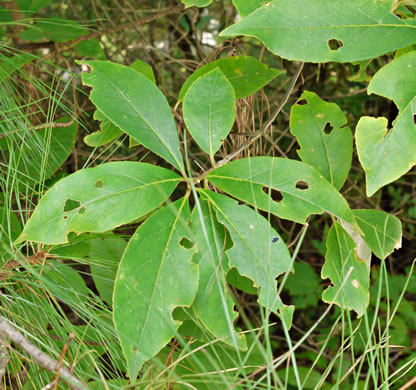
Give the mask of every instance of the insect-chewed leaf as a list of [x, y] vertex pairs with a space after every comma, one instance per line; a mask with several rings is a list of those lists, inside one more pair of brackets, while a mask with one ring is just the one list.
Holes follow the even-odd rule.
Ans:
[[[346, 231], [339, 224], [335, 222], [329, 231], [327, 239], [327, 250], [325, 258], [325, 262], [322, 268], [321, 275], [322, 279], [329, 278], [333, 285], [327, 288], [323, 293], [322, 300], [328, 303], [335, 303], [341, 307], [353, 310], [360, 316], [364, 314], [369, 302], [369, 270], [365, 262], [358, 258], [355, 249], [356, 245], [354, 241]], [[352, 272], [340, 292], [339, 290], [352, 266]]]
[[113, 123], [106, 118], [104, 114], [101, 111], [97, 110], [94, 113], [94, 119], [101, 121], [100, 130], [92, 133], [84, 137], [84, 141], [88, 146], [93, 147], [97, 147], [105, 145], [111, 142], [122, 135], [123, 131]]
[[357, 210], [353, 210], [357, 222], [363, 233], [363, 239], [371, 250], [378, 258], [383, 259], [385, 258], [395, 250], [401, 247], [402, 233], [401, 223], [398, 218], [386, 212], [380, 210], [362, 209]]
[[150, 359], [162, 349], [175, 334], [181, 322], [172, 319], [172, 312], [175, 307], [192, 305], [198, 286], [198, 266], [190, 261], [196, 249], [187, 249], [181, 245], [182, 238], [189, 237], [189, 229], [187, 224], [190, 217], [188, 201], [183, 198], [159, 210], [146, 220], [137, 230], [128, 245], [121, 261], [115, 282], [113, 302], [114, 310], [114, 320], [126, 360], [127, 360], [129, 378], [134, 381], [143, 363]]
[[79, 63], [91, 66], [91, 71], [82, 75], [83, 83], [92, 87], [90, 98], [97, 108], [113, 123], [123, 131], [169, 162], [180, 171], [185, 171], [179, 145], [179, 140], [174, 120], [169, 106], [161, 91], [145, 76], [139, 72], [129, 67], [107, 61], [83, 61]]
[[348, 175], [351, 165], [353, 149], [353, 138], [350, 128], [346, 127], [347, 119], [339, 107], [334, 103], [329, 103], [319, 98], [317, 94], [305, 90], [298, 101], [306, 100], [306, 104], [296, 104], [292, 106], [290, 118], [290, 123], [291, 133], [296, 136], [298, 142], [301, 147], [298, 151], [298, 154], [303, 161], [317, 169], [322, 175], [338, 189], [342, 187]]
[[[291, 256], [285, 244], [279, 235], [265, 218], [247, 206], [239, 206], [236, 201], [226, 196], [213, 192], [201, 190], [201, 195], [210, 202], [216, 212], [219, 221], [227, 228], [234, 245], [226, 251], [229, 259], [230, 266], [237, 268], [240, 274], [253, 280], [255, 287], [260, 288], [259, 303], [267, 309], [275, 312], [279, 310], [285, 311], [285, 307], [277, 293], [275, 277], [291, 270]], [[286, 311], [290, 308], [286, 307]]]
[[178, 97], [178, 102], [182, 102], [188, 90], [195, 81], [200, 77], [218, 67], [228, 79], [234, 88], [235, 92], [236, 98], [240, 99], [251, 95], [266, 85], [277, 76], [281, 73], [278, 69], [270, 68], [253, 57], [247, 56], [236, 56], [219, 60], [209, 63], [198, 69], [186, 80], [182, 87]]
[[413, 51], [398, 58], [386, 65], [376, 73], [369, 85], [368, 92], [383, 96], [393, 100], [399, 109], [399, 113], [391, 129], [387, 128], [388, 120], [383, 118], [362, 117], [357, 124], [356, 135], [357, 150], [360, 162], [366, 172], [367, 195], [370, 196], [383, 186], [396, 180], [408, 171], [412, 166], [416, 165], [416, 128], [415, 124], [416, 106], [416, 52]]
[[254, 157], [234, 161], [216, 169], [207, 175], [207, 179], [217, 187], [233, 196], [250, 204], [262, 210], [270, 212], [282, 218], [304, 223], [310, 214], [320, 214], [326, 211], [345, 220], [356, 227], [354, 216], [346, 201], [340, 194], [316, 169], [302, 162], [290, 159], [267, 157]]
[[233, 87], [219, 68], [215, 69], [196, 80], [191, 86], [185, 96], [183, 104], [183, 112], [186, 125], [195, 140], [203, 150], [212, 156], [216, 153], [231, 130], [235, 119], [235, 105], [236, 101]]
[[199, 266], [200, 274], [198, 291], [192, 307], [196, 315], [207, 329], [216, 337], [228, 344], [234, 345], [234, 340], [239, 348], [246, 349], [246, 344], [245, 337], [237, 335], [232, 324], [238, 315], [234, 310], [234, 303], [227, 288], [225, 275], [228, 269], [228, 258], [225, 253], [226, 247], [226, 234], [224, 226], [218, 222], [211, 204], [201, 198], [200, 203], [202, 215], [199, 214], [197, 206], [192, 213], [192, 217], [191, 228], [194, 233], [193, 239], [197, 246], [198, 250], [194, 257]]
[[81, 170], [61, 180], [45, 193], [32, 215], [26, 224], [22, 233], [17, 240], [17, 243], [24, 241], [33, 241], [48, 244], [62, 244], [68, 242], [67, 233], [102, 232], [111, 230], [118, 226], [128, 223], [153, 210], [165, 201], [171, 194], [181, 179], [177, 174], [169, 170], [149, 164], [134, 162], [113, 162], [103, 164], [97, 167]]
[[268, 2], [263, 6], [240, 21], [221, 32], [220, 36], [235, 36], [242, 35], [255, 37], [262, 41], [270, 51], [286, 59], [309, 62], [352, 62], [377, 57], [381, 55], [412, 44], [416, 42], [416, 32], [413, 19], [403, 20], [393, 14], [394, 0], [377, 0], [373, 1], [363, 0], [280, 0]]
[[193, 6], [199, 7], [203, 7], [207, 6], [212, 3], [212, 0], [182, 0], [182, 3], [185, 4], [186, 8]]

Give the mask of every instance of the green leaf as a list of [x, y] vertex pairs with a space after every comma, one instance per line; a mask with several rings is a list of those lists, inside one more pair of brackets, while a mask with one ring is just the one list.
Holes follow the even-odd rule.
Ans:
[[53, 248], [50, 253], [64, 259], [70, 259], [89, 264], [92, 278], [97, 289], [101, 297], [110, 305], [112, 305], [112, 300], [114, 281], [120, 260], [126, 247], [127, 243], [122, 237], [115, 235], [109, 235], [98, 238], [97, 237], [85, 238], [66, 245]]
[[183, 160], [180, 151], [179, 140], [174, 120], [169, 105], [161, 92], [149, 79], [133, 69], [116, 63], [100, 61], [81, 61], [91, 67], [91, 71], [82, 75], [83, 83], [92, 87], [90, 99], [107, 118], [126, 133], [169, 162], [180, 171], [184, 172]]
[[235, 267], [232, 267], [228, 272], [226, 278], [227, 282], [235, 287], [248, 294], [253, 295], [257, 295], [257, 289], [253, 286], [253, 282], [249, 279], [240, 275], [238, 271]]
[[347, 221], [356, 227], [354, 217], [346, 201], [330, 183], [322, 177], [320, 173], [312, 167], [299, 161], [284, 158], [262, 157], [254, 157], [234, 161], [214, 170], [206, 176], [209, 181], [222, 190], [237, 198], [246, 202], [262, 210], [270, 212], [281, 218], [288, 219], [300, 223], [305, 223], [307, 217], [312, 214], [320, 214], [326, 211]]
[[88, 146], [93, 147], [99, 147], [107, 144], [119, 137], [123, 134], [122, 130], [111, 122], [102, 112], [97, 109], [94, 113], [94, 119], [101, 121], [100, 130], [92, 133], [84, 137], [84, 141]]
[[353, 210], [357, 222], [363, 233], [363, 238], [366, 243], [374, 254], [380, 259], [384, 259], [396, 249], [401, 248], [402, 234], [401, 222], [398, 218], [390, 214], [380, 210], [371, 210], [361, 209], [359, 210]]
[[137, 60], [129, 66], [131, 68], [135, 70], [140, 73], [146, 77], [156, 85], [156, 81], [153, 69], [150, 65], [145, 62], [141, 60]]
[[414, 117], [416, 113], [416, 92], [414, 87], [416, 83], [416, 50], [394, 60], [377, 72], [370, 83], [368, 89], [369, 94], [373, 93], [393, 100], [399, 109], [399, 113], [390, 130], [387, 126], [388, 122], [386, 118], [362, 117], [357, 124], [356, 135], [356, 141], [359, 160], [366, 173], [367, 195], [370, 196], [383, 186], [394, 181], [400, 177], [416, 164], [416, 137]]
[[16, 0], [16, 2], [21, 11], [25, 11], [25, 16], [27, 16], [27, 12], [34, 13], [38, 12], [41, 9], [45, 7], [50, 4], [53, 0]]
[[[322, 373], [314, 371], [309, 367], [297, 366], [297, 374], [299, 377], [302, 385], [301, 389], [316, 389], [322, 387], [317, 385], [321, 382]], [[297, 382], [295, 373], [294, 369], [291, 365], [289, 368], [285, 368], [278, 371], [278, 375], [283, 382], [287, 376], [287, 383], [291, 386], [297, 388]]]
[[298, 151], [299, 157], [306, 163], [314, 167], [330, 182], [339, 190], [344, 183], [347, 177], [351, 166], [353, 149], [353, 140], [352, 133], [349, 127], [346, 127], [347, 119], [338, 106], [334, 103], [328, 103], [321, 99], [317, 94], [305, 90], [298, 101], [306, 100], [307, 103], [302, 105], [298, 104], [293, 105], [291, 110], [290, 121], [291, 133], [296, 136], [298, 142], [301, 147]]
[[74, 48], [76, 52], [80, 55], [84, 57], [93, 58], [95, 58], [99, 60], [106, 60], [106, 55], [99, 42], [96, 38], [92, 38], [94, 39], [90, 39], [79, 42]]
[[[97, 167], [80, 170], [61, 180], [45, 193], [24, 228], [17, 242], [32, 241], [48, 244], [61, 244], [69, 242], [67, 236], [71, 231], [80, 234], [86, 232], [103, 232], [111, 230], [118, 226], [128, 223], [151, 211], [163, 203], [171, 194], [181, 179], [178, 175], [171, 171], [163, 168], [148, 164], [136, 162], [113, 162], [103, 164]], [[75, 204], [70, 207], [70, 200]]]
[[238, 316], [238, 313], [234, 311], [234, 302], [226, 286], [225, 275], [228, 269], [228, 259], [225, 254], [226, 234], [225, 228], [217, 220], [212, 205], [202, 199], [199, 199], [202, 215], [199, 214], [198, 207], [194, 207], [192, 214], [191, 224], [191, 228], [195, 235], [193, 239], [199, 251], [194, 255], [194, 262], [199, 264], [200, 273], [198, 290], [192, 307], [196, 315], [202, 323], [215, 337], [220, 339], [227, 344], [234, 345], [234, 340], [240, 349], [246, 349], [247, 347], [244, 335], [240, 336], [234, 331], [233, 323]]
[[[63, 127], [47, 128], [34, 132], [27, 137], [22, 148], [15, 153], [15, 159], [17, 162], [17, 170], [20, 176], [19, 181], [20, 187], [25, 187], [32, 188], [35, 184], [52, 176], [62, 165], [67, 159], [71, 153], [76, 142], [78, 125], [75, 121], [74, 123], [69, 126]], [[65, 116], [55, 122], [59, 123], [69, 122], [70, 118]], [[36, 153], [37, 150], [48, 151], [43, 154]]]
[[247, 206], [239, 206], [237, 201], [226, 196], [211, 191], [201, 190], [201, 195], [211, 203], [216, 212], [218, 220], [227, 228], [234, 245], [226, 251], [229, 259], [230, 266], [237, 268], [240, 274], [252, 280], [255, 287], [260, 288], [259, 303], [266, 308], [274, 312], [284, 309], [284, 305], [277, 294], [276, 277], [291, 270], [291, 256], [285, 244], [278, 233], [273, 229], [265, 218]]
[[185, 4], [185, 7], [188, 8], [192, 6], [200, 7], [204, 7], [210, 5], [212, 2], [212, 0], [182, 0], [182, 3]]
[[32, 54], [22, 53], [24, 54], [19, 54], [9, 57], [1, 56], [0, 71], [0, 83], [4, 82], [8, 78], [15, 72], [20, 69], [26, 64], [27, 64], [37, 57], [30, 55]]
[[243, 35], [257, 38], [264, 43], [271, 52], [285, 59], [319, 63], [332, 61], [343, 62], [352, 62], [376, 57], [409, 45], [416, 42], [416, 32], [414, 20], [403, 20], [394, 15], [392, 11], [394, 0], [377, 1], [359, 0], [280, 0], [269, 2], [237, 23], [220, 32], [220, 36], [234, 36]]
[[13, 212], [9, 211], [2, 207], [0, 207], [0, 260], [11, 257], [11, 254], [7, 254], [8, 250], [12, 251], [11, 244], [21, 233], [22, 229], [20, 222], [16, 215]]
[[185, 95], [183, 105], [183, 113], [186, 126], [192, 136], [202, 149], [211, 156], [215, 154], [221, 146], [223, 141], [228, 135], [231, 130], [235, 120], [235, 106], [236, 102], [234, 90], [231, 84], [218, 67], [202, 76], [193, 83]]
[[236, 56], [218, 60], [207, 64], [198, 69], [186, 80], [181, 89], [178, 98], [179, 102], [183, 101], [186, 93], [193, 83], [200, 77], [218, 67], [228, 79], [234, 88], [237, 100], [251, 95], [266, 85], [277, 76], [281, 73], [279, 70], [271, 68], [252, 57], [248, 56]]
[[[346, 231], [339, 224], [335, 222], [328, 233], [327, 242], [327, 251], [324, 264], [321, 271], [321, 275], [322, 279], [329, 278], [333, 285], [327, 288], [323, 293], [322, 297], [323, 301], [330, 303], [334, 302], [341, 307], [353, 310], [357, 313], [359, 317], [364, 314], [369, 302], [369, 270], [364, 261], [358, 259], [355, 249], [356, 245], [354, 241]], [[351, 267], [353, 268], [352, 272], [342, 289], [335, 300], [334, 299]]]
[[266, 3], [266, 0], [232, 0], [234, 5], [241, 16], [244, 17], [255, 11], [258, 7], [259, 8]]
[[128, 366], [128, 375], [133, 383], [144, 362], [150, 359], [160, 351], [174, 336], [181, 322], [173, 320], [172, 312], [175, 307], [190, 306], [194, 299], [198, 286], [198, 266], [190, 261], [196, 249], [185, 249], [180, 243], [184, 237], [189, 237], [189, 231], [187, 223], [190, 217], [188, 201], [184, 198], [156, 212], [141, 225], [129, 242], [120, 264], [115, 283], [114, 298], [114, 321]]
[[80, 24], [73, 20], [62, 18], [55, 17], [53, 18], [41, 19], [32, 27], [39, 30], [43, 37], [59, 43], [70, 41], [80, 37], [87, 34], [88, 30]]

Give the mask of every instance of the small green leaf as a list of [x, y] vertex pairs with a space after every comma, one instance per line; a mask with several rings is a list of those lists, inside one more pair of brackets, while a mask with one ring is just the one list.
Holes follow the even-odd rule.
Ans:
[[384, 259], [396, 249], [401, 248], [402, 234], [401, 222], [398, 218], [390, 214], [380, 210], [372, 210], [360, 209], [358, 210], [353, 210], [357, 222], [363, 233], [363, 238], [366, 243], [374, 254], [380, 259]]
[[107, 144], [119, 137], [123, 134], [122, 130], [111, 122], [102, 112], [97, 109], [94, 113], [94, 119], [101, 121], [100, 130], [90, 134], [84, 137], [84, 141], [88, 146], [93, 147], [99, 147]]
[[270, 51], [279, 56], [289, 60], [321, 63], [330, 61], [345, 62], [352, 62], [380, 56], [416, 42], [416, 32], [414, 19], [401, 19], [392, 13], [394, 0], [378, 0], [374, 1], [362, 0], [280, 0], [269, 2], [237, 23], [222, 31], [220, 36], [236, 36], [241, 35], [254, 37], [263, 42]]
[[22, 229], [20, 222], [16, 215], [12, 211], [8, 211], [4, 208], [0, 206], [0, 260], [11, 257], [13, 255], [6, 252], [10, 249], [10, 253], [12, 251], [11, 244], [21, 233]]
[[228, 79], [234, 88], [237, 100], [251, 95], [266, 85], [277, 76], [281, 73], [279, 70], [271, 68], [252, 57], [248, 56], [236, 56], [218, 60], [207, 64], [198, 69], [186, 80], [181, 89], [178, 98], [179, 103], [183, 100], [188, 90], [195, 81], [200, 77], [218, 67]]
[[189, 231], [187, 223], [190, 217], [188, 201], [183, 198], [156, 212], [141, 225], [129, 242], [120, 264], [115, 283], [114, 298], [114, 320], [128, 367], [128, 375], [133, 383], [143, 363], [150, 359], [160, 351], [174, 336], [181, 323], [171, 318], [174, 307], [190, 306], [194, 299], [198, 286], [198, 266], [190, 261], [196, 249], [185, 249], [180, 243], [183, 238], [189, 236]]
[[0, 72], [0, 83], [4, 82], [8, 78], [15, 72], [20, 69], [25, 65], [37, 57], [30, 54], [24, 53], [22, 54], [18, 54], [10, 57], [2, 56], [1, 55]]
[[203, 150], [212, 156], [216, 153], [231, 130], [235, 119], [235, 106], [236, 102], [234, 90], [231, 84], [218, 67], [202, 76], [194, 82], [186, 93], [183, 104], [183, 112], [184, 118], [187, 128], [195, 140]]
[[106, 60], [106, 55], [99, 42], [96, 38], [92, 38], [94, 39], [90, 39], [79, 42], [74, 48], [76, 52], [80, 55], [84, 57], [91, 58], [95, 58], [99, 60]]
[[[322, 377], [321, 373], [313, 370], [309, 367], [297, 366], [297, 374], [299, 378], [302, 385], [301, 389], [316, 389], [322, 387], [318, 386], [320, 382]], [[292, 387], [297, 387], [297, 381], [295, 372], [293, 366], [288, 367], [278, 371], [278, 374], [281, 380], [285, 381], [287, 377], [287, 383]]]
[[[86, 232], [103, 232], [111, 230], [118, 226], [128, 223], [151, 211], [166, 201], [181, 179], [178, 175], [171, 171], [163, 168], [148, 164], [136, 162], [112, 162], [103, 164], [97, 167], [80, 170], [61, 180], [45, 193], [24, 228], [17, 242], [32, 241], [48, 244], [62, 244], [68, 242], [67, 234], [73, 232], [80, 234]], [[70, 201], [74, 202], [76, 207], [70, 207]]]
[[214, 170], [207, 175], [207, 179], [217, 187], [233, 196], [250, 204], [262, 210], [270, 212], [281, 218], [288, 219], [300, 223], [304, 223], [310, 214], [320, 214], [326, 211], [347, 221], [356, 227], [354, 217], [346, 201], [332, 185], [314, 168], [299, 161], [284, 158], [262, 157], [254, 157], [234, 161]]
[[298, 151], [299, 157], [306, 163], [314, 167], [330, 182], [339, 190], [344, 183], [348, 175], [351, 165], [353, 149], [353, 140], [352, 133], [349, 127], [346, 127], [347, 119], [338, 106], [334, 103], [328, 103], [321, 99], [317, 94], [305, 90], [298, 101], [306, 100], [307, 103], [302, 105], [298, 104], [293, 105], [291, 110], [290, 123], [291, 133], [296, 136], [298, 142], [301, 147]]
[[53, 1], [51, 0], [16, 0], [17, 6], [18, 4], [19, 9], [25, 12], [23, 15], [28, 16], [29, 11], [31, 13], [35, 13], [37, 12], [48, 5]]
[[[228, 269], [228, 259], [225, 254], [226, 234], [225, 228], [217, 220], [212, 205], [202, 199], [199, 199], [202, 215], [199, 215], [198, 208], [194, 207], [192, 214], [191, 230], [195, 233], [194, 240], [197, 246], [198, 250], [194, 257], [194, 262], [199, 264], [200, 273], [198, 290], [192, 307], [196, 315], [202, 323], [215, 337], [220, 339], [227, 344], [234, 345], [234, 339], [240, 349], [247, 349], [245, 336], [239, 336], [235, 331], [233, 327], [233, 323], [238, 316], [238, 313], [234, 311], [234, 303], [226, 286], [225, 275]], [[204, 230], [207, 234], [205, 237]]]
[[385, 66], [376, 73], [369, 85], [368, 90], [369, 94], [373, 93], [393, 100], [399, 109], [399, 113], [390, 130], [387, 126], [388, 122], [386, 118], [362, 117], [357, 124], [356, 135], [356, 141], [359, 160], [366, 173], [367, 195], [371, 196], [381, 187], [398, 179], [416, 164], [416, 133], [415, 129], [416, 101], [416, 91], [414, 87], [416, 83], [416, 50], [397, 58]]
[[185, 4], [185, 7], [188, 8], [192, 6], [200, 7], [204, 7], [210, 5], [212, 2], [212, 0], [182, 0], [182, 3]]
[[232, 0], [234, 5], [241, 16], [244, 17], [255, 11], [257, 9], [264, 5], [267, 1], [265, 0]]
[[226, 251], [229, 259], [230, 266], [237, 268], [240, 274], [253, 280], [254, 286], [260, 289], [259, 298], [259, 303], [266, 308], [274, 312], [284, 309], [284, 305], [277, 294], [276, 277], [291, 270], [291, 256], [285, 244], [278, 233], [273, 229], [265, 218], [247, 206], [239, 206], [238, 202], [228, 197], [211, 191], [201, 190], [201, 195], [210, 202], [215, 210], [219, 221], [228, 229], [234, 246]]
[[238, 271], [235, 267], [232, 267], [228, 272], [226, 278], [227, 282], [233, 286], [248, 294], [253, 295], [257, 295], [257, 289], [253, 286], [253, 282], [249, 279], [240, 275]]
[[[356, 245], [354, 241], [346, 231], [339, 224], [335, 222], [328, 233], [327, 242], [327, 251], [324, 264], [322, 268], [321, 275], [322, 279], [329, 278], [333, 285], [327, 288], [323, 293], [322, 300], [328, 303], [334, 303], [345, 309], [354, 310], [360, 318], [365, 312], [369, 302], [369, 270], [364, 261], [358, 259], [355, 249]], [[352, 272], [336, 299], [335, 298], [351, 267], [353, 268]]]
[[156, 81], [153, 69], [150, 65], [143, 61], [139, 59], [132, 63], [129, 67], [140, 73], [146, 77], [156, 85]]
[[184, 172], [183, 160], [180, 151], [179, 140], [174, 120], [169, 106], [161, 91], [145, 76], [131, 68], [116, 63], [101, 61], [81, 61], [91, 67], [91, 71], [82, 75], [83, 83], [92, 87], [90, 99], [103, 114], [120, 129], [169, 162], [180, 171]]

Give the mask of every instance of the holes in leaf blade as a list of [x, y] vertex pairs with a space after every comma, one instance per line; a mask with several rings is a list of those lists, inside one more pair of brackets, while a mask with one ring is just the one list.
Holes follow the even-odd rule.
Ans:
[[343, 47], [343, 42], [340, 40], [335, 39], [331, 39], [329, 40], [328, 41], [328, 45], [331, 51], [336, 51]]
[[283, 196], [281, 192], [272, 188], [267, 187], [263, 187], [262, 189], [265, 194], [269, 196], [271, 196], [272, 200], [276, 202], [279, 202], [283, 200]]
[[277, 243], [279, 241], [279, 237], [277, 236], [273, 236], [272, 239], [272, 243]]
[[301, 190], [305, 190], [309, 189], [309, 183], [308, 183], [304, 181], [301, 180], [297, 181], [295, 186], [296, 188]]
[[325, 126], [323, 130], [324, 133], [326, 134], [330, 134], [333, 129], [333, 127], [328, 121], [325, 125]]
[[86, 207], [81, 207], [78, 212], [78, 214], [84, 214], [86, 211]]
[[104, 185], [104, 181], [102, 180], [97, 180], [95, 184], [95, 188], [102, 188]]
[[180, 241], [179, 243], [182, 247], [186, 249], [190, 249], [194, 246], [194, 242], [193, 242], [185, 237], [183, 237]]
[[416, 126], [416, 114], [413, 114], [413, 121]]
[[69, 212], [80, 207], [80, 205], [81, 205], [79, 201], [70, 199], [67, 199], [64, 206], [64, 212]]
[[304, 98], [299, 100], [295, 103], [298, 105], [306, 105], [308, 103], [306, 99], [305, 100]]

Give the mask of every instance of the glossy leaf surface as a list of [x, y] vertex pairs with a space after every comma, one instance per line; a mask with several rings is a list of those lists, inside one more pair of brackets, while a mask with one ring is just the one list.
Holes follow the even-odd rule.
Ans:
[[186, 80], [181, 89], [178, 98], [179, 102], [183, 101], [185, 95], [192, 84], [200, 77], [218, 67], [228, 79], [234, 88], [237, 100], [251, 95], [266, 85], [277, 76], [281, 73], [279, 70], [270, 68], [253, 57], [247, 56], [236, 56], [218, 60], [207, 64], [198, 69]]
[[383, 118], [362, 117], [358, 123], [356, 131], [356, 141], [359, 160], [366, 173], [367, 195], [371, 196], [379, 189], [385, 185], [392, 182], [400, 177], [416, 164], [416, 127], [414, 119], [416, 112], [416, 52], [412, 51], [392, 61], [376, 73], [369, 85], [368, 90], [369, 94], [373, 93], [393, 100], [400, 111], [393, 123], [393, 127], [388, 130], [388, 120]]
[[398, 218], [390, 214], [380, 210], [363, 209], [353, 210], [356, 220], [363, 233], [363, 238], [366, 243], [374, 254], [380, 259], [384, 259], [396, 249], [401, 248], [402, 234], [401, 222]]
[[234, 245], [226, 251], [229, 259], [230, 266], [237, 268], [240, 274], [252, 280], [255, 287], [260, 288], [259, 303], [270, 311], [284, 310], [284, 306], [280, 298], [277, 294], [276, 277], [290, 270], [291, 264], [291, 256], [284, 242], [278, 233], [273, 229], [265, 218], [247, 206], [239, 206], [238, 202], [226, 196], [213, 192], [201, 190], [202, 196], [207, 199], [215, 210], [219, 221], [227, 228]]
[[306, 100], [306, 104], [296, 104], [292, 106], [290, 120], [291, 133], [296, 136], [298, 142], [301, 147], [297, 152], [301, 159], [306, 163], [314, 167], [331, 183], [339, 190], [342, 186], [346, 179], [351, 166], [353, 147], [353, 138], [350, 128], [346, 127], [347, 119], [339, 107], [334, 103], [329, 103], [319, 98], [317, 94], [305, 90], [298, 101]]
[[192, 214], [191, 228], [195, 235], [193, 239], [199, 251], [194, 255], [194, 262], [199, 264], [200, 273], [198, 290], [192, 307], [195, 313], [204, 326], [217, 338], [220, 338], [228, 344], [233, 345], [235, 339], [239, 348], [246, 349], [245, 337], [237, 335], [234, 329], [233, 324], [239, 314], [234, 309], [234, 303], [227, 287], [225, 275], [228, 269], [228, 258], [225, 254], [226, 246], [226, 230], [217, 220], [215, 213], [211, 204], [200, 198], [200, 203], [202, 215], [199, 215], [198, 208], [194, 207]]
[[171, 194], [181, 179], [178, 175], [169, 170], [148, 164], [136, 162], [111, 162], [92, 168], [81, 170], [61, 180], [45, 193], [24, 228], [17, 242], [28, 241], [41, 242], [47, 244], [60, 244], [68, 242], [67, 233], [102, 232], [111, 230], [118, 226], [128, 223], [151, 211], [163, 203]]
[[234, 90], [231, 84], [219, 68], [215, 69], [197, 79], [191, 86], [185, 96], [183, 104], [183, 113], [186, 126], [192, 136], [201, 148], [211, 156], [216, 153], [231, 130], [235, 119], [235, 106], [236, 102]]
[[90, 99], [107, 118], [123, 131], [140, 142], [153, 152], [164, 158], [180, 171], [184, 170], [176, 127], [168, 103], [160, 90], [146, 77], [133, 69], [116, 63], [101, 61], [88, 61], [82, 63], [91, 66], [91, 71], [82, 75], [83, 83], [92, 87]]
[[377, 1], [359, 0], [279, 0], [269, 2], [237, 23], [222, 31], [221, 36], [234, 36], [243, 35], [257, 38], [263, 42], [270, 51], [277, 55], [286, 59], [309, 62], [352, 62], [372, 58], [407, 46], [416, 42], [416, 34], [415, 23], [410, 20], [403, 20], [396, 16], [392, 12], [394, 0]]
[[116, 278], [114, 294], [114, 321], [127, 362], [129, 378], [135, 380], [142, 365], [156, 354], [173, 338], [181, 322], [173, 320], [172, 312], [175, 307], [190, 306], [194, 299], [198, 286], [198, 266], [191, 261], [195, 249], [185, 249], [180, 243], [183, 238], [189, 236], [189, 230], [187, 224], [190, 217], [190, 213], [187, 200], [182, 199], [156, 212], [141, 225], [131, 239], [122, 258]]
[[[356, 245], [354, 241], [344, 229], [338, 223], [334, 223], [334, 225], [330, 228], [327, 239], [327, 250], [324, 264], [321, 271], [321, 275], [322, 279], [329, 278], [333, 285], [324, 290], [322, 297], [323, 301], [330, 303], [334, 302], [341, 307], [346, 309], [353, 310], [360, 316], [364, 314], [369, 302], [369, 270], [364, 261], [358, 259], [355, 249]], [[353, 268], [352, 272], [346, 282], [336, 299], [335, 298], [351, 267]]]
[[265, 157], [254, 157], [234, 161], [214, 170], [207, 175], [208, 180], [223, 191], [262, 210], [271, 212], [279, 217], [301, 223], [305, 222], [307, 217], [312, 214], [321, 214], [325, 211], [344, 219], [355, 226], [354, 217], [346, 201], [328, 181], [324, 179], [320, 173], [312, 167], [299, 161], [281, 158]]

